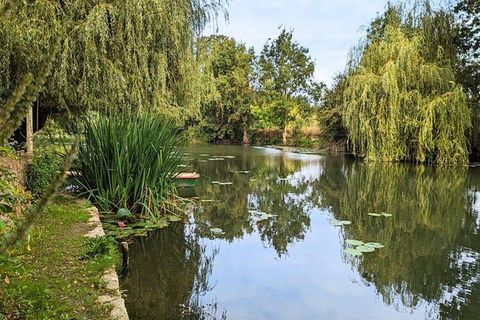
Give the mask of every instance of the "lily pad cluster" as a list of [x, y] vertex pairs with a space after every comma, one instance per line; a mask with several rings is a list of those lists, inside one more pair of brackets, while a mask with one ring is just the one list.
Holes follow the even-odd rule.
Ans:
[[368, 242], [366, 243], [362, 241], [358, 240], [349, 239], [345, 241], [346, 243], [352, 246], [348, 248], [344, 249], [344, 252], [350, 255], [355, 256], [361, 256], [365, 253], [369, 253], [382, 248], [385, 246], [380, 243], [376, 242]]
[[369, 216], [380, 217], [392, 217], [392, 214], [389, 214], [384, 212], [378, 213], [373, 213], [372, 212], [368, 213]]
[[343, 226], [352, 224], [352, 222], [348, 220], [340, 220], [334, 219], [330, 219], [328, 220], [331, 225], [336, 226]]
[[220, 228], [210, 228], [210, 232], [213, 234], [218, 235], [223, 235], [226, 233]]
[[212, 156], [205, 154], [204, 155], [200, 155], [200, 156], [211, 157], [207, 159], [210, 161], [223, 161], [227, 159], [233, 159], [236, 157], [234, 156], [227, 155], [225, 156], [218, 156], [212, 155]]
[[266, 213], [261, 211], [253, 210], [249, 210], [249, 213], [252, 214], [252, 220], [256, 222], [263, 221], [277, 216], [278, 215]]

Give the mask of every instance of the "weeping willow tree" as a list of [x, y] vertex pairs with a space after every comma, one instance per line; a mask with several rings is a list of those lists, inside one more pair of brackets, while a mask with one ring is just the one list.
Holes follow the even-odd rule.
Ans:
[[21, 124], [32, 104], [43, 89], [44, 84], [50, 74], [58, 47], [59, 26], [54, 7], [49, 1], [37, 1], [18, 10], [18, 1], [0, 1], [0, 106], [0, 144], [4, 144], [13, 132]]
[[[0, 62], [3, 95], [10, 96], [18, 83], [19, 65], [32, 70], [32, 61], [41, 61], [49, 57], [53, 59], [53, 71], [48, 78], [38, 99], [41, 110], [53, 109], [76, 112], [125, 108], [141, 112], [147, 111], [162, 114], [179, 122], [198, 113], [200, 85], [193, 47], [195, 39], [209, 22], [216, 19], [218, 13], [224, 10], [224, 0], [119, 0], [65, 1], [31, 0], [16, 6], [7, 19], [2, 20], [4, 33], [0, 35], [2, 55]], [[58, 41], [58, 51], [51, 54], [52, 41]], [[29, 50], [28, 40], [33, 41], [33, 50]], [[35, 50], [43, 45], [44, 50]], [[17, 39], [25, 39], [23, 44]], [[21, 49], [23, 55], [16, 54]], [[46, 17], [47, 10], [51, 17]]]
[[[400, 28], [386, 26], [382, 38], [374, 41], [365, 48], [355, 70], [348, 78], [343, 96], [344, 100], [344, 108], [343, 121], [348, 131], [353, 153], [372, 161], [410, 161], [432, 163], [466, 163], [468, 153], [466, 131], [471, 126], [470, 113], [465, 95], [455, 81], [455, 77], [451, 67], [427, 61], [422, 54], [423, 45], [426, 41], [420, 33], [409, 37]], [[438, 47], [438, 54], [441, 55], [441, 47]]]

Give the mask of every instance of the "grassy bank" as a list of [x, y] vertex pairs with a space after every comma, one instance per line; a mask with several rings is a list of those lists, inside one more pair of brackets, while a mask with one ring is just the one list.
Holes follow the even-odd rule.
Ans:
[[0, 319], [108, 319], [109, 308], [96, 303], [98, 296], [106, 293], [105, 285], [101, 279], [103, 271], [114, 265], [118, 258], [115, 244], [105, 239], [87, 240], [84, 236], [91, 228], [88, 224], [89, 214], [87, 210], [89, 203], [69, 197], [63, 196], [55, 199], [32, 230], [23, 246], [16, 249], [7, 256], [0, 256]]

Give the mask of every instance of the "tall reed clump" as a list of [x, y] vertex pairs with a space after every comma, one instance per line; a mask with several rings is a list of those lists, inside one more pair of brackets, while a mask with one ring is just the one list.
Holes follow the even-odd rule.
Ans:
[[143, 215], [149, 215], [155, 218], [160, 217], [175, 191], [174, 181], [178, 171], [178, 166], [181, 160], [184, 148], [184, 140], [169, 123], [162, 118], [148, 114], [142, 115], [133, 115], [129, 113], [113, 113], [108, 115], [102, 115], [98, 117], [90, 117], [83, 121], [84, 140], [80, 147], [78, 159], [78, 172], [76, 178], [83, 192], [103, 210], [115, 212], [121, 208], [128, 208], [131, 212]]

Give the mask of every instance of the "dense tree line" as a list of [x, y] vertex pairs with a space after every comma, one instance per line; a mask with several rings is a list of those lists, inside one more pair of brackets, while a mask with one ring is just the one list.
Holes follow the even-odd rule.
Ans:
[[244, 44], [237, 43], [235, 39], [222, 36], [211, 36], [200, 39], [198, 46], [200, 68], [203, 74], [204, 98], [201, 105], [202, 117], [201, 123], [202, 135], [210, 141], [217, 142], [225, 140], [237, 142], [250, 143], [249, 135], [254, 128], [269, 129], [273, 128], [281, 130], [283, 145], [288, 143], [288, 129], [293, 127], [312, 113], [314, 107], [318, 105], [324, 85], [316, 82], [313, 75], [315, 66], [308, 50], [293, 39], [293, 32], [282, 29], [278, 37], [266, 43], [260, 55], [256, 57], [253, 48], [247, 49]]
[[433, 9], [428, 0], [415, 1], [411, 8], [406, 5], [388, 5], [385, 12], [374, 19], [368, 27], [366, 36], [353, 50], [345, 71], [336, 77], [333, 87], [325, 90], [325, 85], [314, 80], [315, 65], [308, 50], [293, 39], [293, 32], [283, 29], [277, 38], [267, 41], [259, 55], [246, 45], [224, 36], [200, 37], [204, 27], [224, 10], [224, 0], [197, 0], [57, 1], [39, 0], [22, 2], [2, 0], [3, 16], [0, 22], [0, 103], [6, 106], [0, 113], [5, 137], [16, 127], [33, 103], [44, 113], [53, 110], [70, 116], [91, 110], [106, 111], [123, 109], [161, 114], [181, 126], [194, 125], [202, 137], [211, 142], [227, 141], [249, 143], [259, 130], [277, 130], [280, 144], [292, 143], [290, 134], [316, 117], [325, 143], [346, 144], [347, 150], [370, 160], [405, 161], [436, 163], [465, 163], [469, 155], [480, 155], [480, 133], [479, 2], [475, 0], [458, 0], [449, 8]]
[[[36, 78], [43, 79], [39, 90], [32, 96], [43, 112], [53, 110], [71, 114], [83, 113], [89, 110], [99, 111], [125, 109], [146, 112], [160, 113], [179, 123], [198, 113], [200, 85], [194, 50], [195, 39], [200, 35], [205, 25], [223, 11], [223, 0], [167, 0], [51, 1], [46, 0], [24, 1], [13, 1], [1, 0], [0, 5], [6, 10], [0, 21], [0, 104], [4, 105], [30, 82], [38, 82]], [[50, 66], [48, 76], [42, 76], [46, 65]]]

